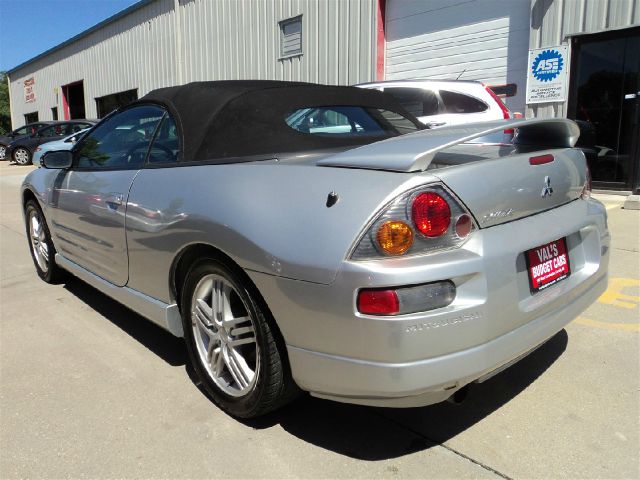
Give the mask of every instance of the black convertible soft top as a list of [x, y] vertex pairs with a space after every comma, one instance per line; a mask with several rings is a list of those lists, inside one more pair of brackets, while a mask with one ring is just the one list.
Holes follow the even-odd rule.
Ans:
[[390, 96], [375, 90], [338, 86], [330, 86], [307, 83], [261, 80], [197, 82], [154, 90], [134, 103], [157, 103], [167, 108], [176, 121], [183, 146], [182, 162], [197, 162], [228, 163], [232, 161], [243, 161], [237, 157], [256, 156], [275, 156], [279, 153], [336, 148], [349, 148], [384, 139], [389, 137], [325, 136], [302, 133], [288, 126], [285, 121], [286, 115], [297, 109], [325, 106], [358, 106], [388, 110], [398, 113], [412, 121], [419, 128], [423, 128], [419, 121], [405, 110]]

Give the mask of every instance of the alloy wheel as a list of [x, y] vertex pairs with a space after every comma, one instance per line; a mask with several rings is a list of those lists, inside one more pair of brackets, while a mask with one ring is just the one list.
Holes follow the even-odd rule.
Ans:
[[257, 379], [260, 366], [260, 355], [256, 337], [254, 320], [242, 298], [228, 280], [220, 275], [210, 274], [200, 279], [194, 291], [191, 303], [191, 323], [200, 361], [208, 374], [218, 388], [228, 395], [234, 397], [241, 397], [252, 391]]
[[49, 252], [45, 230], [43, 227], [43, 222], [38, 211], [32, 210], [29, 214], [29, 226], [30, 240], [35, 259], [40, 269], [46, 273], [49, 268]]
[[6, 146], [2, 145], [0, 145], [0, 161], [3, 160], [5, 160], [6, 154]]

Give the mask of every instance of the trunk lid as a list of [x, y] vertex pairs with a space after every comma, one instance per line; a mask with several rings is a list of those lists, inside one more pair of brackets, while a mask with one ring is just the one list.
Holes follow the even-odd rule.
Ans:
[[[433, 176], [439, 178], [466, 206], [474, 216], [481, 229], [522, 218], [566, 204], [580, 197], [586, 180], [586, 162], [582, 152], [572, 148], [580, 133], [574, 121], [563, 119], [536, 119], [490, 122], [422, 131], [339, 153], [320, 160], [317, 164], [321, 166], [382, 170]], [[467, 143], [475, 139], [503, 131], [506, 127], [517, 129], [511, 145]]]
[[[586, 162], [581, 151], [572, 149], [555, 149], [529, 154], [510, 155], [500, 158], [488, 159], [442, 168], [431, 168], [428, 172], [439, 178], [451, 189], [473, 214], [481, 229], [515, 220], [561, 206], [580, 197], [586, 178]], [[530, 159], [540, 157], [541, 154], [553, 156], [553, 160], [539, 165], [531, 164]]]

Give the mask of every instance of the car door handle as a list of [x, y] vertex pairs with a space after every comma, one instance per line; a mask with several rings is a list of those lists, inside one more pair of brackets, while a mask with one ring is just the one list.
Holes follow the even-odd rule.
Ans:
[[438, 127], [446, 125], [446, 122], [427, 122], [426, 125], [431, 128]]
[[116, 209], [117, 209], [117, 207], [122, 205], [124, 201], [124, 195], [122, 194], [114, 193], [106, 197], [105, 202], [109, 208]]

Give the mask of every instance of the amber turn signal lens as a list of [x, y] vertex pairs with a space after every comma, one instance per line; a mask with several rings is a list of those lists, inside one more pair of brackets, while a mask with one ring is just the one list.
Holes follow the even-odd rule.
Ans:
[[400, 255], [405, 253], [411, 246], [413, 242], [413, 232], [410, 226], [404, 222], [400, 221], [387, 221], [379, 227], [377, 235], [377, 240], [381, 249], [388, 254], [393, 255]]

